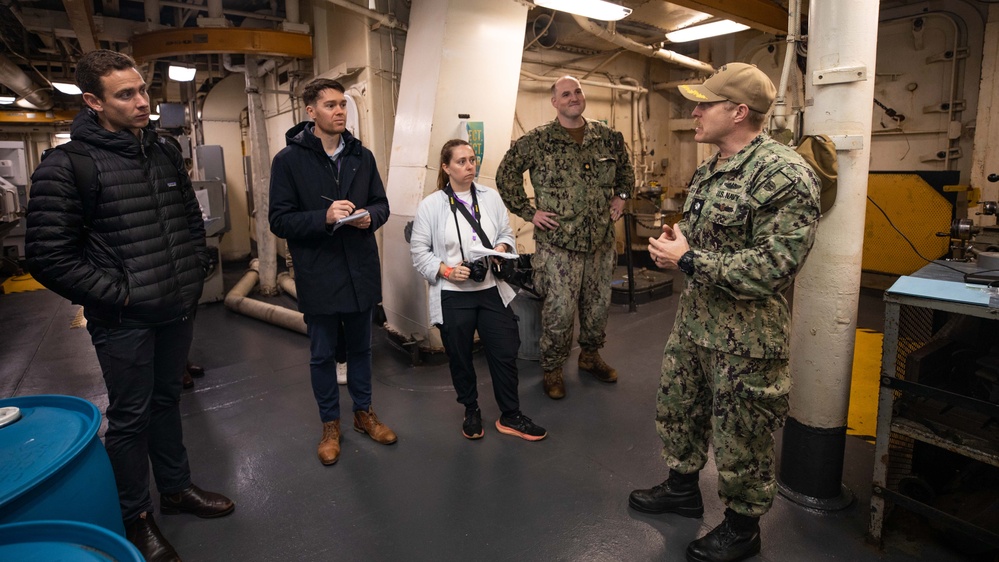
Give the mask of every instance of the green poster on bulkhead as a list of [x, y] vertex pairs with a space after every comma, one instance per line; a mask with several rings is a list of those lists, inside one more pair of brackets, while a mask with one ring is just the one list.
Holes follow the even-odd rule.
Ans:
[[476, 157], [476, 176], [477, 178], [481, 169], [484, 151], [484, 122], [466, 122], [466, 130], [468, 137], [468, 141], [471, 146]]

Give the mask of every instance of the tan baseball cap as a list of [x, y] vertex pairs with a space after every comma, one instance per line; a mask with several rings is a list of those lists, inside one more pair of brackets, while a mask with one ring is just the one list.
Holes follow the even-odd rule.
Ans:
[[774, 101], [776, 94], [776, 88], [768, 76], [754, 65], [736, 62], [732, 62], [723, 66], [702, 84], [685, 84], [678, 87], [679, 91], [685, 98], [697, 102], [706, 102], [729, 101], [739, 104], [744, 104], [754, 111], [766, 113]]

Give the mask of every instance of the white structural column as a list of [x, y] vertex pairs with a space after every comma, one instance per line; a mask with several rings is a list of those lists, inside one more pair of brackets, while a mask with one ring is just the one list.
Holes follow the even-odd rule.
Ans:
[[[981, 109], [995, 107], [999, 100], [999, 4], [989, 4], [988, 14], [984, 37], [982, 69], [978, 107], [980, 108], [976, 119], [975, 140], [971, 173], [971, 185], [981, 189], [981, 201], [996, 201], [999, 197], [999, 153], [996, 149], [999, 144], [999, 112]], [[987, 226], [997, 224], [997, 218], [981, 215], [972, 216], [979, 224]]]
[[402, 71], [387, 187], [391, 216], [384, 228], [383, 249], [383, 305], [389, 330], [413, 346], [440, 346], [439, 337], [429, 324], [427, 289], [425, 280], [413, 269], [410, 255], [409, 232], [420, 200], [436, 188], [440, 149], [448, 139], [465, 137], [465, 122], [482, 123], [484, 153], [477, 183], [494, 188], [495, 170], [509, 146], [513, 124], [526, 23], [527, 7], [516, 0], [422, 0], [413, 4]]
[[814, 247], [796, 280], [793, 301], [790, 363], [793, 382], [788, 423], [784, 430], [779, 480], [782, 493], [800, 503], [825, 510], [848, 506], [851, 494], [841, 484], [860, 284], [869, 163], [879, 5], [878, 0], [812, 0], [809, 7], [808, 57], [805, 81], [806, 93], [805, 134], [827, 134], [836, 142], [839, 168], [838, 195], [834, 207], [821, 218]]

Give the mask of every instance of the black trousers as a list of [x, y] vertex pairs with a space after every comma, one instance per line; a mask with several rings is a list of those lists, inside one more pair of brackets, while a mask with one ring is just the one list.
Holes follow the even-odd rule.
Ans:
[[441, 291], [443, 322], [439, 327], [445, 349], [449, 358], [450, 371], [458, 402], [470, 408], [478, 407], [477, 400], [476, 374], [474, 369], [472, 354], [475, 332], [478, 331], [487, 360], [496, 401], [503, 415], [519, 414], [517, 354], [520, 346], [519, 334], [516, 316], [510, 308], [503, 305], [497, 287], [471, 292]]
[[161, 494], [177, 493], [191, 485], [191, 479], [187, 453], [183, 443], [179, 404], [182, 385], [180, 374], [185, 366], [193, 335], [193, 318], [184, 321], [154, 328], [110, 328], [88, 325], [107, 388], [109, 404], [106, 411], [108, 426], [105, 436], [105, 444], [116, 480], [123, 520], [126, 527], [143, 513], [153, 511], [149, 488], [149, 468], [151, 463], [157, 488]]

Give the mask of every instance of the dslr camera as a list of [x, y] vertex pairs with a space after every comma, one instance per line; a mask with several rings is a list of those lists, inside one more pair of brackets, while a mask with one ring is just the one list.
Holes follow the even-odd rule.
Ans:
[[480, 282], [484, 281], [489, 268], [484, 259], [480, 259], [472, 262], [465, 261], [460, 264], [470, 270], [469, 279], [475, 282]]

